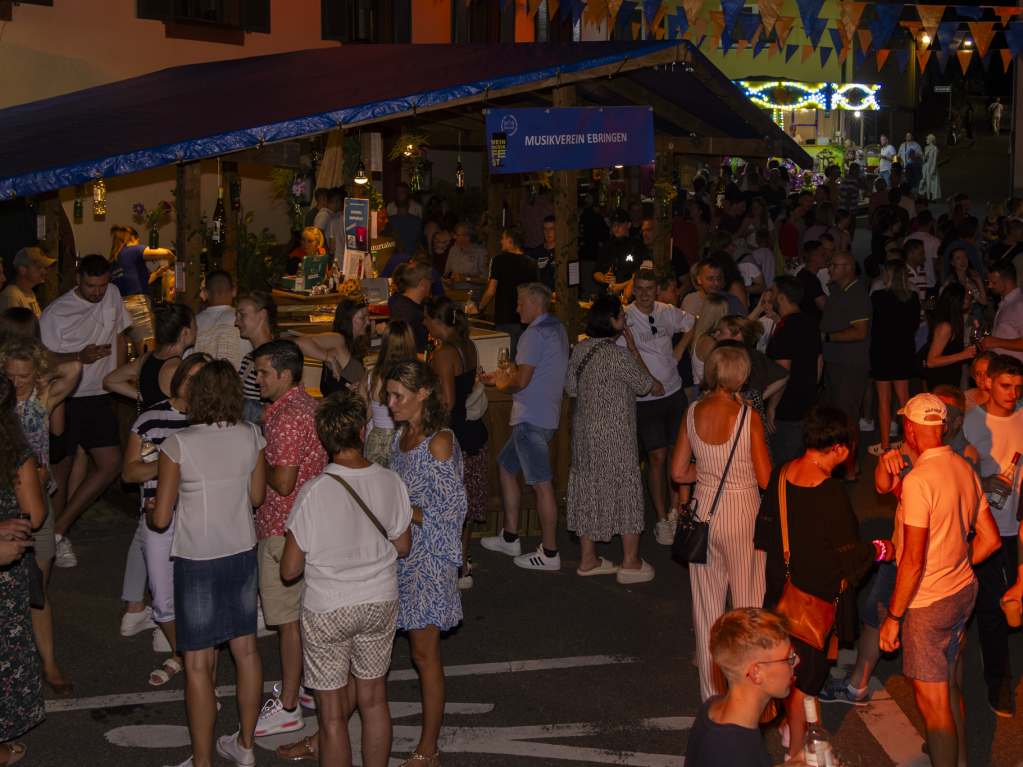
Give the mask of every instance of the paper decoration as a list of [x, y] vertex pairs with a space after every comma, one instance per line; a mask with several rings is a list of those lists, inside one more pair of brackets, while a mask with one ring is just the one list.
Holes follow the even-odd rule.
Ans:
[[847, 43], [854, 39], [863, 11], [868, 3], [862, 2], [838, 2], [837, 4], [840, 13], [839, 26], [844, 32], [844, 39]]
[[916, 5], [916, 9], [923, 27], [931, 39], [935, 39], [937, 30], [946, 6], [936, 6]]
[[642, 0], [642, 4], [644, 13], [644, 18], [646, 22], [648, 30], [656, 26], [656, 17], [661, 8], [661, 0]]
[[727, 54], [735, 43], [736, 41], [731, 38], [732, 37], [726, 35], [726, 36], [721, 37], [721, 43], [723, 50], [723, 55], [727, 55]]
[[933, 51], [928, 50], [918, 50], [916, 54], [919, 64], [922, 73], [925, 69]]
[[707, 27], [709, 23], [709, 19], [697, 19], [692, 27], [695, 33], [694, 37], [703, 37], [705, 33]]
[[736, 52], [737, 56], [741, 54], [748, 44], [748, 40], [740, 40], [736, 42], [737, 49]]
[[958, 22], [943, 22], [938, 25], [936, 37], [941, 49], [941, 52], [947, 55], [954, 38], [958, 30]]
[[1020, 13], [1023, 8], [1015, 7], [994, 7], [993, 9], [996, 15], [1000, 17], [1002, 25], [1004, 26], [1008, 24], [1009, 20], [1012, 16]]
[[1006, 49], [999, 50], [1002, 58], [1004, 71], [1007, 73], [1011, 62], [1012, 62], [1013, 57], [1010, 51]]
[[805, 63], [808, 58], [812, 55], [815, 49], [811, 46], [804, 45], [802, 48], [802, 56], [801, 63]]
[[894, 51], [900, 70], [900, 72], [904, 74], [907, 65], [911, 57], [912, 53], [909, 49], [898, 49]]
[[662, 21], [665, 17], [668, 9], [668, 5], [661, 5], [655, 13], [651, 28], [655, 28], [658, 32], [658, 39], [663, 39], [665, 30], [664, 26], [662, 25]]
[[941, 51], [934, 51], [934, 57], [938, 63], [940, 72], [944, 74], [950, 56], [946, 53]]
[[631, 26], [632, 26], [632, 39], [636, 40], [640, 39], [640, 33], [642, 25], [634, 21]]
[[785, 60], [787, 64], [791, 57], [803, 46], [795, 45], [786, 45], [786, 55]]
[[877, 67], [879, 72], [883, 66], [891, 50], [886, 49], [884, 50], [876, 50]]
[[747, 41], [752, 42], [756, 42], [758, 38], [758, 34], [759, 30], [762, 25], [762, 19], [760, 14], [742, 13], [740, 18], [743, 32]]
[[979, 56], [982, 58], [986, 55], [988, 48], [994, 36], [994, 22], [969, 22], [967, 25], [972, 35]]
[[1005, 36], [1007, 47], [1011, 52], [1013, 59], [1023, 47], [1023, 22], [1010, 22], [1005, 32]]
[[893, 32], [898, 25], [898, 19], [903, 7], [903, 4], [886, 4], [878, 3], [874, 6], [878, 17], [876, 21], [868, 22], [868, 26], [873, 34], [875, 47], [883, 46], [887, 44]]
[[825, 18], [818, 18], [811, 28], [804, 28], [804, 32], [810, 41], [813, 48], [816, 49], [823, 35], [829, 20]]
[[560, 6], [560, 10], [562, 21], [566, 21], [570, 15], [574, 15], [573, 13], [577, 0], [561, 0]]
[[914, 32], [914, 35], [918, 30], [922, 29], [922, 22], [918, 21], [900, 21], [899, 23], [902, 28], [908, 29]]
[[776, 20], [774, 28], [777, 33], [780, 46], [784, 46], [791, 31], [795, 18], [792, 16], [778, 16]]
[[531, 18], [537, 13], [541, 4], [542, 0], [529, 0], [528, 9], [528, 16]]
[[720, 37], [724, 33], [725, 23], [724, 13], [721, 11], [710, 10], [709, 13], [709, 22], [712, 28], [714, 35]]
[[955, 6], [956, 13], [961, 16], [968, 17], [978, 21], [983, 15], [983, 8], [979, 7], [965, 6]]
[[823, 67], [825, 66], [831, 54], [834, 49], [829, 47], [824, 46], [820, 46], [819, 49], [821, 65]]
[[768, 35], [772, 32], [779, 15], [780, 10], [784, 0], [761, 0], [758, 4], [765, 30]]
[[695, 25], [698, 16], [702, 8], [704, 0], [683, 0], [683, 7], [690, 26]]
[[829, 31], [835, 50], [840, 50], [846, 47], [849, 47], [847, 38], [843, 37], [842, 31], [839, 29], [829, 29]]
[[866, 53], [856, 49], [854, 59], [855, 68], [858, 70], [862, 65], [866, 59], [867, 55]]
[[759, 42], [754, 43], [753, 50], [753, 58], [755, 59], [763, 50], [763, 49], [769, 45], [768, 43], [757, 41]]
[[770, 43], [769, 48], [768, 57], [768, 61], [775, 55], [780, 52], [780, 45], [777, 43]]
[[636, 9], [638, 5], [638, 0], [607, 0], [609, 13], [609, 18], [614, 19], [617, 26], [624, 27], [629, 21], [630, 17]]
[[872, 36], [870, 30], [858, 30], [857, 32], [859, 39], [862, 52], [865, 56], [869, 48], [872, 40]]
[[509, 2], [512, 2], [512, 0], [501, 0], [500, 7], [500, 11], [506, 10], [505, 9]]
[[970, 60], [973, 54], [973, 50], [962, 50], [955, 52], [958, 58], [964, 74], [965, 75], [969, 65]]
[[669, 39], [677, 39], [684, 36], [688, 32], [689, 26], [688, 17], [685, 16], [684, 12], [667, 15], [667, 31]]
[[548, 12], [549, 18], [554, 18], [559, 8], [559, 4], [558, 0], [548, 0]]
[[736, 23], [742, 11], [744, 0], [720, 0], [721, 7], [724, 18], [724, 27], [726, 34], [731, 36]]
[[989, 50], [986, 55], [979, 58], [984, 68], [985, 72], [987, 72], [989, 68], [990, 63], [992, 59], [994, 51], [993, 50]]
[[844, 64], [846, 60], [848, 51], [850, 49], [842, 48], [839, 53], [839, 63]]
[[797, 4], [804, 29], [808, 31], [814, 28], [814, 26], [818, 19], [825, 0], [797, 0]]

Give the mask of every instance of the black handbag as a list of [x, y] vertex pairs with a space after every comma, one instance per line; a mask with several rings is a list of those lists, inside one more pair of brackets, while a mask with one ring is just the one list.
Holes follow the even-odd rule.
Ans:
[[716, 511], [741, 433], [748, 407], [743, 404], [736, 434], [708, 519], [701, 522], [698, 517], [698, 499], [694, 497], [688, 502], [680, 505], [678, 524], [671, 548], [673, 554], [691, 564], [703, 565], [707, 563], [707, 555], [709, 539], [709, 527], [711, 519]]

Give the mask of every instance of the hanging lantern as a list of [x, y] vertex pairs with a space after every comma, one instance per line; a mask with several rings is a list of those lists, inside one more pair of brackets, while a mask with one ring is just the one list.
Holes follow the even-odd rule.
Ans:
[[93, 212], [94, 216], [104, 216], [106, 212], [105, 183], [102, 178], [97, 178], [93, 186]]
[[368, 177], [366, 176], [364, 163], [360, 160], [357, 166], [357, 170], [354, 178], [354, 182], [358, 185], [365, 185], [368, 181]]
[[455, 186], [459, 192], [464, 192], [465, 184], [465, 176], [459, 156], [455, 173]]

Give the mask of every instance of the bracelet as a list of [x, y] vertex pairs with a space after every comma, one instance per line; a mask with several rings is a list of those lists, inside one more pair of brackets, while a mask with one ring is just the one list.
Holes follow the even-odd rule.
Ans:
[[902, 616], [896, 616], [892, 614], [890, 609], [888, 613], [888, 618], [894, 621], [898, 623], [902, 623], [905, 617], [905, 611]]
[[874, 561], [881, 562], [887, 559], [887, 548], [885, 542], [878, 539], [876, 539], [871, 542], [876, 546], [880, 547], [881, 551], [880, 555]]

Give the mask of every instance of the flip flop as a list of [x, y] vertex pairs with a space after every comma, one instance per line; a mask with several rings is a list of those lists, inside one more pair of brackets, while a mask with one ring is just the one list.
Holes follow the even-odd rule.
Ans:
[[23, 742], [9, 742], [0, 745], [6, 745], [10, 752], [10, 756], [3, 763], [0, 767], [9, 767], [19, 761], [25, 756], [27, 749]]
[[618, 583], [627, 584], [645, 582], [654, 579], [654, 568], [644, 560], [641, 559], [641, 568], [637, 569], [629, 569], [619, 568], [617, 575], [617, 579]]
[[600, 566], [587, 571], [583, 571], [577, 568], [576, 572], [578, 576], [583, 576], [583, 577], [599, 575], [614, 574], [619, 571], [619, 566], [600, 556]]
[[[279, 746], [276, 750], [277, 755], [289, 761], [300, 761], [307, 760], [316, 762], [318, 759], [318, 749], [311, 746], [310, 737], [305, 737], [298, 741], [285, 745]], [[300, 745], [304, 745], [306, 752], [296, 756], [289, 756], [281, 751], [289, 749]]]
[[[165, 660], [161, 668], [151, 672], [149, 683], [152, 686], [161, 686], [167, 683], [173, 675], [183, 670], [183, 666], [172, 657]], [[171, 669], [170, 674], [165, 670]], [[154, 678], [158, 680], [154, 682]]]

